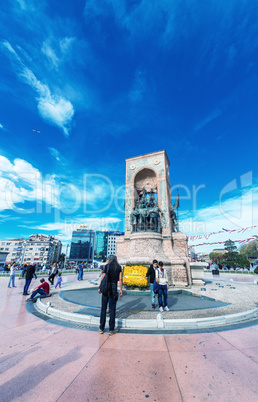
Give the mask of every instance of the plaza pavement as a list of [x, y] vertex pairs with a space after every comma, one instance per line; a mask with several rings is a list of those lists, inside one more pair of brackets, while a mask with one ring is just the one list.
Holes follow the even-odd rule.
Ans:
[[[21, 295], [24, 281], [16, 279], [17, 288], [7, 289], [8, 278], [0, 278], [1, 291], [0, 356], [1, 365], [0, 394], [0, 401], [71, 401], [144, 401], [239, 401], [258, 400], [257, 370], [258, 366], [258, 325], [241, 329], [210, 333], [166, 335], [155, 335], [118, 334], [111, 337], [106, 332], [103, 336], [95, 332], [57, 326], [41, 320], [27, 312], [25, 308], [25, 297]], [[75, 276], [63, 276], [65, 289], [67, 283], [75, 280]], [[39, 285], [39, 280], [33, 280], [32, 287]], [[87, 274], [87, 278], [93, 278], [97, 274]], [[258, 292], [258, 288], [254, 287], [254, 292]]]

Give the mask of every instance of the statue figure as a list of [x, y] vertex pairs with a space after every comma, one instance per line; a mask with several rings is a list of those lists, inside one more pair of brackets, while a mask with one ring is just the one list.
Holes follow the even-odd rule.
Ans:
[[137, 224], [139, 213], [137, 209], [135, 208], [137, 207], [133, 207], [133, 211], [131, 213], [130, 218], [130, 222], [132, 226], [132, 230], [134, 233], [137, 229]]
[[138, 231], [146, 231], [146, 222], [147, 214], [147, 210], [143, 208], [140, 208], [139, 211], [138, 229]]
[[172, 231], [175, 232], [179, 232], [179, 227], [177, 217], [175, 212], [173, 208], [173, 206], [170, 212], [170, 216], [172, 221]]
[[159, 207], [158, 206], [154, 206], [149, 212], [150, 220], [150, 228], [151, 230], [156, 232], [160, 232], [161, 227], [160, 218], [160, 214], [159, 214], [161, 211]]
[[153, 189], [148, 193], [144, 187], [142, 194], [139, 194], [138, 198], [132, 211], [130, 215], [130, 222], [132, 226], [132, 232], [142, 231], [147, 232], [145, 231], [150, 231], [161, 232], [161, 224], [160, 215], [161, 211], [155, 198]]
[[175, 232], [179, 232], [179, 228], [177, 216], [175, 212], [176, 208], [178, 210], [179, 206], [180, 208], [179, 195], [178, 191], [177, 189], [177, 194], [175, 203], [173, 207], [171, 208], [170, 215], [172, 223], [172, 231]]

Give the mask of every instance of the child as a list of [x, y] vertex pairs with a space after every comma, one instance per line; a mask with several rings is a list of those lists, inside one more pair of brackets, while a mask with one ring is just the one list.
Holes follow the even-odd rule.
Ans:
[[62, 280], [61, 273], [59, 273], [57, 279], [57, 281], [55, 287], [56, 289], [59, 284], [59, 288], [61, 288], [61, 284]]

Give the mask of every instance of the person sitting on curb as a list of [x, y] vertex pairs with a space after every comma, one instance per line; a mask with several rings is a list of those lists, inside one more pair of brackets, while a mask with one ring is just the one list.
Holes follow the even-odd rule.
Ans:
[[41, 280], [40, 278], [41, 285], [40, 285], [36, 288], [32, 290], [32, 294], [31, 294], [30, 298], [27, 299], [26, 302], [34, 302], [36, 300], [35, 296], [39, 294], [39, 295], [44, 296], [50, 295], [49, 294], [49, 285], [45, 280], [43, 277]]
[[[161, 261], [160, 260], [158, 269], [156, 269], [156, 280], [159, 286], [158, 295], [159, 309], [162, 313], [163, 309], [163, 306], [165, 311], [169, 311], [169, 309], [167, 305], [167, 292], [169, 288], [167, 273], [167, 270], [163, 268], [163, 262]], [[162, 303], [162, 294], [164, 298], [164, 303]]]

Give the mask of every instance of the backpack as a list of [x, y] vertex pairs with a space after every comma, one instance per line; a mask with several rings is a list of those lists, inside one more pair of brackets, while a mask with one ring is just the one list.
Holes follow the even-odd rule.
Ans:
[[[156, 274], [155, 277], [153, 285], [153, 290], [154, 294], [158, 294], [159, 286], [159, 285], [156, 280]], [[159, 270], [158, 272], [158, 277], [159, 275]]]
[[105, 296], [109, 295], [108, 294], [109, 288], [109, 282], [108, 273], [109, 269], [109, 265], [108, 263], [107, 270], [106, 275], [105, 275], [100, 284], [99, 287], [100, 292]]

